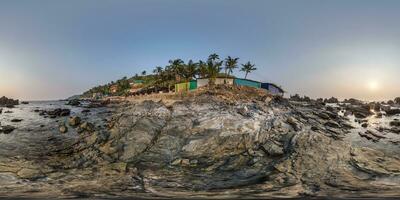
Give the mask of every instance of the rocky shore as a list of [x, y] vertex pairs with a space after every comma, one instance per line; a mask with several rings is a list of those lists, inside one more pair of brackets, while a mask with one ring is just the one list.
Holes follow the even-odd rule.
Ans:
[[[342, 103], [334, 100], [286, 99], [275, 97], [255, 89], [227, 87], [198, 92], [173, 98], [157, 100], [132, 100], [116, 103], [95, 103], [108, 109], [111, 115], [104, 115], [100, 121], [90, 122], [89, 118], [82, 118], [70, 113], [57, 123], [57, 132], [59, 136], [48, 140], [58, 140], [59, 144], [44, 154], [40, 163], [32, 164], [32, 160], [1, 162], [6, 164], [0, 164], [0, 172], [6, 171], [21, 179], [28, 180], [31, 188], [35, 188], [35, 196], [90, 197], [141, 197], [244, 198], [298, 197], [311, 196], [366, 197], [388, 197], [399, 196], [400, 159], [397, 152], [386, 151], [372, 146], [364, 146], [353, 143], [349, 136], [357, 137], [369, 142], [377, 144], [387, 140], [390, 134], [398, 135], [391, 128], [398, 128], [398, 120], [393, 120], [390, 125], [381, 129], [369, 123], [370, 117], [385, 117], [390, 114], [383, 110], [386, 105], [380, 105], [379, 112], [376, 104], [354, 103]], [[6, 195], [14, 192], [26, 192], [27, 188], [16, 185], [6, 186], [0, 184], [0, 195]], [[61, 142], [68, 134], [76, 135], [75, 139], [69, 142]], [[392, 106], [388, 110], [396, 110]], [[395, 149], [397, 144], [391, 143]], [[29, 163], [30, 167], [25, 167]]]
[[16, 100], [8, 98], [4, 96], [0, 98], [0, 107], [7, 107], [11, 108], [14, 107], [14, 106], [19, 104], [19, 100]]

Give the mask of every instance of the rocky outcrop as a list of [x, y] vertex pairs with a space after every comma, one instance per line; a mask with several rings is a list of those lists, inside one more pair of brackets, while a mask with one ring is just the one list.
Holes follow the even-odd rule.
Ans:
[[14, 106], [19, 104], [19, 101], [17, 100], [11, 99], [4, 96], [0, 98], [0, 107], [14, 107]]
[[387, 116], [388, 115], [395, 115], [400, 114], [400, 109], [398, 108], [392, 108], [386, 111]]
[[328, 99], [325, 99], [324, 102], [326, 103], [339, 103], [339, 100], [337, 98], [333, 97], [332, 97]]
[[[215, 96], [201, 95], [194, 98], [190, 98], [170, 104], [148, 101], [137, 103], [124, 104], [109, 123], [109, 130], [105, 131], [83, 123], [75, 129], [82, 128], [81, 139], [73, 146], [63, 165], [68, 168], [95, 166], [101, 164], [125, 163], [120, 171], [135, 171], [134, 179], [138, 181], [137, 186], [140, 190], [165, 195], [172, 190], [176, 191], [172, 196], [191, 191], [228, 191], [233, 194], [250, 189], [267, 193], [290, 191], [286, 196], [324, 195], [334, 191], [350, 194], [366, 191], [393, 191], [397, 186], [390, 188], [373, 181], [370, 177], [382, 177], [400, 170], [399, 159], [370, 149], [353, 147], [343, 139], [352, 128], [348, 123], [347, 119], [337, 114], [337, 110], [309, 102], [305, 104], [291, 103], [274, 100], [266, 102], [258, 100], [229, 102]], [[380, 133], [366, 131], [363, 135], [377, 141], [383, 137]], [[364, 174], [365, 178], [360, 178], [360, 173]], [[378, 159], [384, 159], [381, 165]]]
[[81, 103], [79, 99], [73, 99], [69, 100], [66, 104], [66, 105], [77, 106], [81, 105]]
[[57, 109], [49, 110], [41, 110], [35, 109], [34, 112], [40, 113], [38, 114], [45, 117], [54, 118], [68, 116], [69, 116], [71, 112], [70, 109], [60, 108], [55, 108]]
[[12, 132], [16, 129], [14, 126], [8, 125], [4, 125], [6, 126], [1, 126], [0, 129], [0, 133], [8, 134]]

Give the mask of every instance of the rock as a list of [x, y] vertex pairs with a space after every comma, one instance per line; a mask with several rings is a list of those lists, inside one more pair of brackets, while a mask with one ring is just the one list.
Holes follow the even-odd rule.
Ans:
[[387, 138], [385, 136], [381, 134], [371, 130], [368, 130], [364, 133], [371, 135], [372, 135], [377, 138], [382, 139], [383, 138]]
[[365, 147], [360, 148], [356, 148], [352, 149], [351, 153], [352, 155], [351, 162], [354, 167], [360, 170], [369, 174], [375, 175], [394, 176], [400, 175], [400, 160], [397, 158], [393, 158], [386, 156], [382, 152]]
[[301, 98], [298, 94], [294, 94], [296, 95], [290, 96], [289, 100], [291, 101], [306, 102], [310, 102], [311, 100], [312, 99], [306, 96], [302, 97]]
[[59, 131], [62, 133], [64, 133], [68, 132], [68, 128], [64, 125], [62, 125], [59, 127]]
[[287, 123], [292, 126], [295, 131], [297, 131], [301, 130], [301, 128], [299, 124], [297, 123], [297, 119], [296, 121], [293, 117], [288, 117], [287, 119]]
[[389, 105], [381, 105], [381, 110], [386, 112], [390, 110], [391, 110], [391, 106]]
[[238, 108], [237, 112], [243, 116], [249, 117], [250, 115], [248, 108], [245, 106], [244, 107]]
[[400, 127], [400, 121], [399, 120], [395, 120], [390, 122], [390, 126], [395, 126]]
[[390, 115], [395, 115], [400, 114], [400, 109], [396, 108], [397, 109], [391, 109], [387, 111], [386, 112], [387, 115], [392, 116]]
[[16, 123], [17, 122], [21, 122], [23, 120], [21, 119], [13, 119], [10, 121]]
[[392, 132], [398, 134], [400, 134], [400, 127], [393, 127], [389, 130]]
[[356, 112], [355, 114], [354, 112], [354, 116], [357, 118], [364, 118], [368, 117], [368, 115], [364, 113], [360, 112]]
[[371, 109], [377, 112], [379, 112], [381, 109], [381, 104], [378, 102], [373, 102], [369, 104], [370, 108]]
[[22, 101], [21, 104], [29, 104], [29, 102], [27, 101]]
[[183, 159], [179, 158], [175, 160], [170, 164], [175, 166], [179, 165], [184, 166], [189, 166], [190, 164], [190, 160], [188, 159]]
[[363, 128], [367, 128], [368, 127], [368, 123], [364, 123], [361, 125]]
[[324, 102], [327, 103], [339, 103], [339, 100], [337, 98], [333, 97], [330, 98], [325, 100]]
[[396, 97], [394, 100], [394, 103], [400, 105], [400, 97]]
[[10, 99], [4, 96], [0, 98], [0, 106], [11, 108], [15, 107], [14, 106], [19, 104], [19, 101], [18, 100]]
[[34, 169], [25, 168], [21, 169], [21, 170], [17, 172], [17, 174], [20, 178], [32, 180], [35, 180], [39, 178], [45, 177], [41, 171], [37, 169]]
[[81, 103], [79, 99], [71, 99], [73, 100], [69, 100], [66, 104], [66, 105], [77, 106], [81, 105]]
[[3, 113], [13, 113], [13, 111], [9, 110], [8, 110]]
[[330, 119], [329, 115], [323, 112], [319, 112], [315, 114], [318, 114], [316, 115], [323, 119], [328, 120]]
[[92, 112], [88, 109], [85, 109], [80, 112], [82, 113], [87, 113]]
[[70, 117], [69, 120], [69, 125], [75, 127], [79, 125], [81, 121], [80, 117], [76, 116], [72, 116], [74, 117]]
[[340, 126], [338, 123], [332, 120], [328, 121], [323, 125], [334, 128], [339, 128]]
[[15, 127], [10, 125], [5, 125], [7, 126], [2, 126], [0, 130], [0, 132], [2, 132], [6, 134], [8, 134], [15, 130], [16, 128]]
[[357, 100], [357, 99], [352, 98], [350, 99], [346, 99], [342, 102], [345, 103], [347, 103], [353, 105], [363, 105], [364, 104], [361, 100]]
[[352, 115], [352, 112], [348, 110], [347, 110], [344, 112], [344, 116], [347, 116]]
[[69, 116], [71, 111], [69, 110], [71, 109], [67, 109], [57, 108], [58, 109], [50, 110], [41, 110], [35, 109], [34, 112], [39, 112], [39, 115], [52, 118], [67, 116]]
[[378, 138], [377, 138], [372, 135], [365, 133], [359, 132], [358, 134], [362, 137], [368, 139], [369, 140], [373, 140], [371, 141], [376, 142], [380, 139]]
[[[252, 99], [246, 100], [235, 92], [230, 97], [236, 101], [234, 105], [226, 102], [228, 98], [220, 98], [221, 94], [230, 90], [217, 91], [218, 95], [210, 95], [207, 88], [205, 95], [197, 92], [195, 98], [187, 98], [171, 103], [147, 101], [143, 102], [132, 102], [121, 105], [109, 121], [113, 123], [109, 130], [101, 130], [80, 136], [79, 144], [73, 146], [70, 155], [63, 157], [62, 163], [87, 167], [93, 177], [107, 179], [101, 189], [108, 193], [108, 184], [113, 181], [113, 176], [100, 177], [89, 167], [102, 168], [111, 163], [128, 163], [128, 167], [137, 167], [140, 172], [139, 185], [144, 185], [148, 191], [156, 189], [159, 194], [166, 192], [173, 195], [177, 186], [181, 194], [187, 195], [194, 191], [200, 191], [200, 196], [205, 191], [225, 195], [237, 192], [233, 196], [242, 192], [263, 192], [250, 197], [264, 197], [275, 194], [297, 197], [298, 193], [319, 195], [332, 194], [337, 191], [342, 195], [358, 195], [365, 191], [369, 194], [379, 191], [397, 195], [397, 183], [383, 184], [379, 180], [386, 180], [395, 169], [395, 162], [388, 162], [391, 155], [367, 157], [368, 153], [350, 152], [355, 147], [344, 136], [349, 127], [343, 124], [350, 123], [348, 119], [334, 115], [334, 111], [314, 103], [284, 102], [266, 102]], [[124, 190], [136, 187], [132, 181], [136, 179], [134, 175], [124, 174], [112, 189], [115, 194], [120, 187]], [[378, 141], [382, 134], [362, 131], [361, 135]], [[246, 109], [239, 115], [238, 107], [244, 105], [252, 112], [252, 117], [247, 117]], [[382, 176], [369, 168], [381, 168], [389, 172]], [[379, 166], [379, 159], [385, 159], [388, 166]], [[325, 113], [324, 120], [313, 113]], [[86, 129], [83, 122], [78, 129]], [[124, 185], [122, 180], [128, 179], [128, 184]], [[100, 139], [103, 132], [108, 135]], [[95, 190], [100, 182], [96, 181]], [[251, 90], [246, 87], [239, 90]], [[69, 176], [63, 180], [70, 181]], [[80, 173], [84, 168], [77, 169]], [[372, 161], [373, 167], [369, 166]]]
[[283, 147], [282, 147], [278, 145], [273, 142], [268, 142], [262, 146], [262, 150], [270, 156], [280, 156], [284, 154]]
[[81, 129], [91, 132], [94, 131], [95, 126], [92, 124], [88, 122], [83, 122], [80, 126]]

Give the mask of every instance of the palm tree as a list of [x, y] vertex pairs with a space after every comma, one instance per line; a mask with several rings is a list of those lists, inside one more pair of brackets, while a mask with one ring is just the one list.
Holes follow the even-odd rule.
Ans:
[[225, 73], [227, 76], [225, 77], [227, 77], [232, 73], [235, 68], [237, 68], [237, 66], [239, 58], [233, 58], [229, 56], [225, 59]]
[[182, 72], [182, 66], [184, 65], [184, 61], [180, 59], [176, 59], [174, 60], [170, 60], [169, 62], [171, 71], [174, 73], [175, 77], [175, 81], [179, 81], [181, 72]]
[[210, 57], [207, 59], [211, 60], [216, 61], [214, 60], [219, 60], [219, 55], [218, 55], [215, 53], [212, 54], [208, 56]]
[[211, 63], [216, 67], [218, 67], [218, 74], [221, 70], [220, 66], [221, 68], [223, 61], [219, 61], [219, 55], [218, 55], [214, 53], [214, 54], [209, 55], [207, 62], [210, 63]]
[[146, 71], [145, 69], [144, 72], [143, 70], [141, 74], [143, 75], [141, 76], [145, 76], [147, 72]]
[[217, 54], [211, 54], [208, 59], [207, 64], [207, 73], [209, 80], [210, 78], [210, 83], [212, 86], [215, 82], [215, 80], [221, 70], [221, 67], [223, 63], [223, 61], [219, 61], [219, 58]]
[[247, 64], [242, 64], [242, 67], [240, 71], [246, 72], [245, 73], [245, 80], [247, 77], [248, 73], [250, 73], [255, 70], [257, 70], [257, 68], [255, 68], [255, 64], [251, 64], [250, 62], [245, 63]]
[[159, 75], [160, 75], [163, 69], [162, 67], [158, 66], [153, 70], [153, 72], [154, 74]]
[[198, 69], [199, 77], [204, 78], [206, 77], [208, 73], [207, 70], [207, 63], [204, 63], [206, 62], [200, 60], [198, 64]]
[[195, 79], [198, 72], [198, 63], [195, 63], [191, 60], [190, 59], [188, 63], [185, 67], [185, 77], [188, 81], [192, 79], [193, 78]]

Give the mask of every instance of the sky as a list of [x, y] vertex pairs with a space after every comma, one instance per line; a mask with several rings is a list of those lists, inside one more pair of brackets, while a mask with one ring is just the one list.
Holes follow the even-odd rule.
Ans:
[[[144, 70], [151, 72], [155, 66], [166, 66], [170, 59], [180, 58], [184, 60], [205, 60], [209, 54], [216, 53], [223, 57], [230, 56], [239, 57], [241, 64], [250, 61], [255, 64], [258, 70], [250, 74], [248, 78], [261, 81], [272, 82], [282, 86], [289, 94], [297, 93], [315, 98], [320, 97], [356, 98], [366, 100], [388, 100], [400, 95], [400, 1], [396, 0], [233, 0], [37, 0], [0, 0], [0, 95], [27, 100], [40, 100], [59, 99], [82, 93], [91, 87], [118, 79], [124, 76], [131, 76]], [[240, 78], [245, 75], [237, 70], [234, 74]]]

